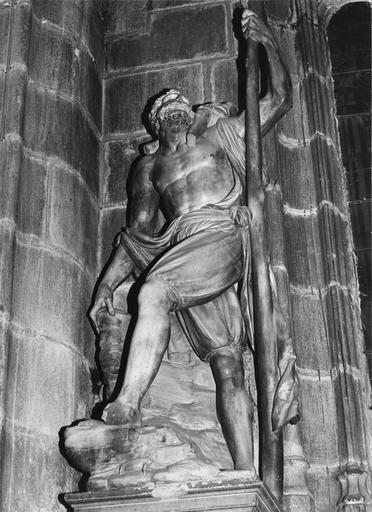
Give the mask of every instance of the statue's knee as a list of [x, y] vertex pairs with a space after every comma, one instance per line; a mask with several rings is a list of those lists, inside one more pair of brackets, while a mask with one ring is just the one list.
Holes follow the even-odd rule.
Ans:
[[244, 368], [241, 353], [237, 351], [221, 349], [215, 353], [211, 359], [211, 367], [217, 383], [228, 383], [236, 387], [244, 387]]
[[172, 304], [172, 300], [171, 295], [165, 284], [159, 281], [153, 280], [147, 280], [142, 286], [139, 293], [138, 297], [138, 301], [139, 307], [154, 307], [170, 309]]

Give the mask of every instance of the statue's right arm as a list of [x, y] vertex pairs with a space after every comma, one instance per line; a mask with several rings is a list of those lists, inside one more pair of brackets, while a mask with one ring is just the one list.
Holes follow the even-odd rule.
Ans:
[[[141, 158], [135, 168], [131, 185], [131, 202], [132, 206], [129, 215], [131, 229], [145, 233], [152, 236], [157, 222], [159, 199], [151, 181], [151, 177], [153, 166], [153, 156], [149, 155]], [[97, 314], [101, 309], [106, 308], [109, 313], [114, 316], [115, 312], [113, 305], [113, 293], [117, 287], [129, 277], [133, 270], [134, 264], [122, 244], [118, 244], [110, 262], [107, 267], [98, 285], [94, 300], [94, 304], [89, 314], [95, 326], [97, 327]]]

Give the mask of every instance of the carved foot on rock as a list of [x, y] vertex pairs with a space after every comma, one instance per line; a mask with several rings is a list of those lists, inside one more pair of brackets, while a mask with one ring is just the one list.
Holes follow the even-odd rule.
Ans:
[[125, 404], [119, 401], [114, 401], [106, 406], [102, 414], [102, 420], [108, 425], [117, 425], [129, 427], [134, 429], [141, 427], [141, 416], [139, 410]]

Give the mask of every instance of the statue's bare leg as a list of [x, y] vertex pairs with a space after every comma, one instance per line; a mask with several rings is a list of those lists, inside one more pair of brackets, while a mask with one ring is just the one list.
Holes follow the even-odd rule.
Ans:
[[135, 426], [141, 425], [140, 404], [143, 397], [158, 371], [165, 351], [168, 345], [170, 336], [170, 323], [169, 312], [173, 303], [172, 294], [164, 284], [155, 280], [151, 280], [144, 283], [138, 297], [138, 317], [132, 339], [127, 364], [123, 385], [116, 400], [107, 405], [101, 418], [108, 424]]
[[250, 470], [254, 473], [252, 420], [253, 414], [253, 409], [252, 404], [244, 385], [244, 370], [241, 352], [237, 349], [229, 348], [223, 348], [216, 351], [211, 358], [210, 362], [216, 385], [216, 397], [217, 413], [222, 429], [224, 436], [233, 459], [235, 469], [246, 470]]

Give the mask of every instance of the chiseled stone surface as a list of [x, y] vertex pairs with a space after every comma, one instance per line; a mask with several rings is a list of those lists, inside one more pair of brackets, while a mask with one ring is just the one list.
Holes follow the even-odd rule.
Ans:
[[[228, 50], [226, 36], [226, 13], [223, 4], [200, 6], [178, 10], [155, 11], [149, 13], [148, 32], [138, 36], [132, 35], [124, 40], [119, 39], [107, 44], [107, 61], [108, 71], [120, 70], [136, 66], [152, 65], [171, 61], [188, 60], [198, 56], [206, 56], [210, 54], [225, 54]], [[167, 34], [166, 39], [163, 34]], [[213, 33], [213, 37], [209, 36]]]
[[222, 101], [221, 100], [237, 104], [238, 80], [236, 57], [234, 55], [233, 59], [217, 61], [212, 64], [210, 81], [211, 85], [211, 95], [210, 100], [213, 101]]
[[195, 104], [204, 102], [203, 87], [203, 66], [199, 63], [187, 64], [140, 72], [133, 74], [126, 74], [106, 80], [105, 93], [105, 135], [119, 133], [126, 134], [134, 131], [143, 130], [141, 115], [149, 99], [163, 89], [168, 88], [175, 84], [183, 93], [189, 97], [191, 102]]
[[92, 404], [90, 369], [94, 359], [94, 336], [86, 318], [96, 268], [98, 219], [97, 199], [99, 176], [99, 140], [102, 99], [101, 89], [103, 46], [103, 23], [98, 13], [98, 3], [79, 0], [65, 1], [23, 0], [19, 2], [0, 2], [0, 91], [1, 95], [0, 230], [2, 238], [0, 261], [1, 368], [6, 373], [0, 377], [0, 402], [2, 414], [0, 475], [2, 474], [0, 512], [52, 512], [64, 509], [57, 496], [66, 488], [77, 488], [79, 475], [65, 462], [59, 450], [59, 430], [78, 417], [88, 417]]
[[113, 249], [113, 241], [118, 233], [126, 224], [126, 205], [120, 205], [109, 208], [103, 208], [100, 213], [100, 229], [99, 250], [98, 252], [99, 258], [98, 264], [99, 268], [103, 268], [109, 257]]
[[[27, 72], [23, 65], [18, 66], [16, 65], [10, 68], [7, 72], [6, 82], [7, 94], [5, 95], [3, 108], [4, 112], [3, 122], [4, 124], [3, 131], [4, 129], [4, 135], [10, 133], [15, 134], [19, 134], [23, 121], [23, 117], [25, 114], [25, 100]], [[9, 89], [11, 90], [11, 94], [9, 94]]]
[[97, 69], [101, 74], [103, 66], [103, 22], [100, 10], [100, 2], [97, 0], [90, 1], [74, 0], [37, 0], [33, 5], [33, 14], [40, 19], [56, 25], [67, 32], [67, 36], [73, 37], [84, 42], [93, 56], [97, 66]]
[[[86, 350], [91, 357], [95, 348], [90, 335], [91, 331], [85, 313], [88, 308], [92, 286], [87, 276], [73, 260], [64, 258], [62, 254], [46, 251], [41, 247], [29, 245], [27, 239], [16, 246], [15, 261], [18, 271], [13, 283], [13, 304], [12, 308], [13, 318], [16, 323], [26, 329], [37, 332], [44, 336], [64, 342], [84, 352]], [[68, 296], [69, 300], [61, 299]]]
[[[59, 92], [73, 98], [91, 115], [98, 129], [101, 125], [101, 109], [97, 107], [101, 104], [102, 88], [101, 78], [92, 54], [82, 41], [61, 36], [60, 30], [53, 28], [46, 29], [42, 21], [34, 17], [32, 35], [30, 46], [30, 78], [36, 82], [55, 89]], [[49, 64], [53, 62], [53, 67]]]
[[[48, 191], [47, 182], [47, 163], [38, 159], [33, 158], [26, 154], [23, 155], [22, 167], [19, 179], [18, 190], [20, 201], [16, 219], [18, 228], [22, 233], [36, 235], [34, 236], [42, 237], [45, 230], [47, 211], [47, 195]], [[30, 196], [36, 199], [32, 201], [29, 200]]]
[[54, 90], [50, 90], [31, 82], [28, 87], [28, 99], [26, 107], [24, 141], [26, 147], [35, 152], [44, 154], [48, 157], [59, 159], [79, 172], [94, 195], [98, 195], [99, 177], [98, 171], [99, 145], [96, 132], [90, 124], [86, 117], [77, 104], [62, 97]]
[[104, 159], [103, 178], [101, 193], [102, 206], [109, 206], [122, 204], [126, 206], [127, 198], [127, 180], [130, 175], [131, 168], [134, 161], [139, 155], [139, 145], [145, 141], [151, 138], [146, 134], [144, 137], [137, 139], [130, 138], [116, 141], [117, 140], [110, 141], [105, 144], [103, 150]]
[[4, 136], [4, 139], [0, 141], [0, 150], [3, 156], [2, 160], [0, 163], [0, 217], [12, 221], [14, 221], [17, 209], [16, 200], [18, 192], [18, 176], [21, 164], [22, 154], [22, 145], [21, 138], [17, 135], [12, 135]]
[[95, 198], [83, 184], [77, 175], [67, 172], [57, 165], [50, 166], [49, 183], [49, 210], [48, 237], [51, 243], [63, 249], [83, 264], [91, 275], [95, 274], [97, 266], [97, 231], [99, 211]]

